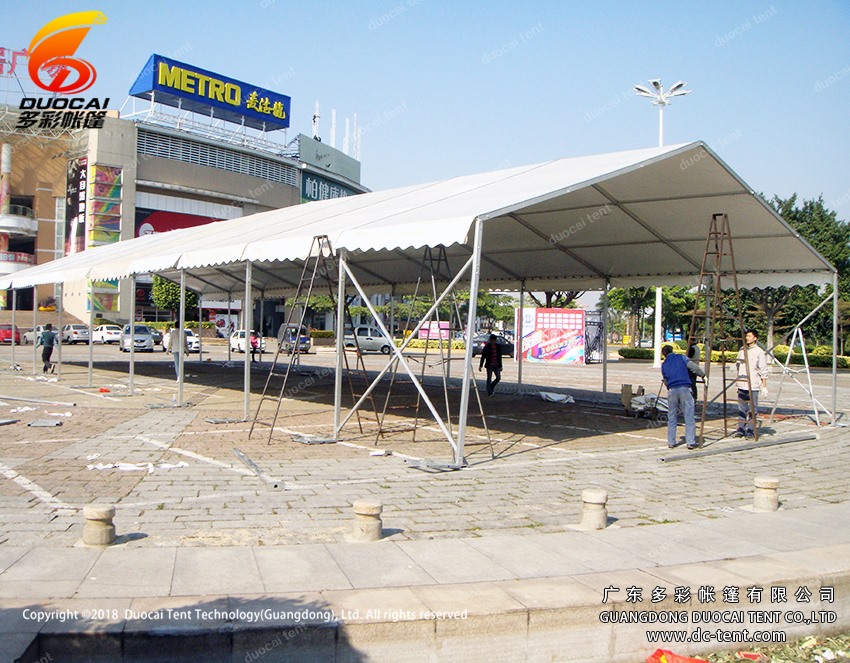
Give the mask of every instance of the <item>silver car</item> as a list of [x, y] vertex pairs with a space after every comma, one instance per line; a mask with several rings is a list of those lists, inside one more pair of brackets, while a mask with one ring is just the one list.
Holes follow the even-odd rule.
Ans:
[[358, 326], [354, 330], [346, 329], [344, 335], [344, 346], [347, 348], [358, 348], [362, 352], [378, 351], [386, 355], [391, 354], [391, 344], [382, 334], [377, 328], [366, 326]]
[[[135, 324], [133, 331], [133, 346], [136, 351], [148, 351], [153, 352], [155, 344], [152, 332], [148, 326], [141, 324]], [[122, 352], [129, 352], [131, 335], [130, 332], [130, 324], [123, 326], [119, 347]]]

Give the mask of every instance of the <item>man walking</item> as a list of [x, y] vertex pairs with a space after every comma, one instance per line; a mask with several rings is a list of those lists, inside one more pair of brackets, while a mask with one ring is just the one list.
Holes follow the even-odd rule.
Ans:
[[497, 335], [491, 334], [488, 342], [482, 349], [479, 367], [479, 371], [486, 366], [487, 376], [487, 382], [486, 384], [488, 396], [493, 396], [496, 386], [500, 381], [500, 377], [502, 369], [502, 351], [497, 342]]
[[758, 336], [751, 328], [745, 331], [745, 339], [746, 347], [739, 350], [736, 362], [737, 371], [738, 411], [738, 426], [734, 437], [754, 437], [754, 431], [757, 424], [754, 418], [758, 410], [759, 395], [767, 396], [767, 386], [768, 368], [766, 352], [757, 343]]
[[56, 342], [56, 334], [53, 332], [51, 323], [47, 323], [37, 340], [37, 344], [43, 347], [42, 353], [43, 369], [43, 373], [49, 372], [53, 373], [56, 365], [51, 363], [51, 358]]
[[668, 422], [667, 435], [668, 447], [673, 448], [677, 446], [676, 438], [678, 411], [682, 408], [686, 431], [685, 438], [688, 449], [696, 449], [698, 446], [695, 435], [695, 404], [691, 389], [691, 382], [690, 373], [692, 372], [699, 376], [704, 376], [704, 371], [695, 363], [689, 360], [683, 355], [675, 354], [671, 345], [666, 345], [660, 350], [664, 358], [661, 368], [664, 383], [668, 390]]

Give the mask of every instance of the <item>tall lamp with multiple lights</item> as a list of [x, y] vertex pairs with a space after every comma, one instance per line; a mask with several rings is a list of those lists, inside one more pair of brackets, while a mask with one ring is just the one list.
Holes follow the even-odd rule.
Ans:
[[[684, 81], [679, 81], [665, 91], [659, 79], [652, 79], [648, 81], [652, 87], [652, 90], [642, 85], [635, 85], [634, 89], [637, 95], [652, 99], [652, 104], [659, 106], [659, 147], [663, 147], [663, 112], [666, 105], [670, 104], [673, 97], [688, 95], [691, 91], [683, 89], [686, 85]], [[662, 316], [662, 287], [656, 287], [655, 325], [654, 340], [654, 367], [658, 368], [661, 364], [661, 338]]]

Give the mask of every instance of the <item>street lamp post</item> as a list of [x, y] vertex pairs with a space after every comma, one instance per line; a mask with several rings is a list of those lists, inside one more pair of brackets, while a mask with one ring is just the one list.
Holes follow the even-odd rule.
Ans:
[[[679, 81], [665, 91], [659, 79], [651, 79], [649, 82], [653, 89], [640, 85], [633, 86], [637, 95], [652, 99], [652, 104], [659, 106], [659, 147], [663, 147], [663, 108], [671, 102], [672, 97], [688, 95], [691, 90], [684, 90], [685, 82]], [[661, 351], [662, 301], [662, 287], [656, 287], [655, 323], [654, 336], [654, 367], [658, 368], [661, 364]]]

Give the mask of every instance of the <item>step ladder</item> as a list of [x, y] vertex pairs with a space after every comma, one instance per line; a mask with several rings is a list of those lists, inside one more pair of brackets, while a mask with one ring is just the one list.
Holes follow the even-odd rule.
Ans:
[[[728, 405], [727, 390], [737, 384], [737, 369], [732, 379], [727, 379], [726, 351], [730, 349], [736, 350], [739, 340], [741, 348], [746, 348], [741, 299], [738, 286], [731, 231], [728, 217], [724, 212], [711, 215], [688, 338], [689, 346], [702, 338], [705, 350], [705, 378], [703, 384], [703, 403], [697, 440], [699, 447], [703, 445], [708, 405], [722, 396], [724, 437], [729, 435], [727, 412]], [[713, 398], [708, 399], [708, 387], [711, 370], [711, 353], [716, 343], [721, 353], [722, 390]], [[734, 311], [727, 308], [723, 294], [724, 289], [734, 288]], [[754, 437], [758, 440], [758, 430], [756, 424], [756, 409], [751, 398], [749, 402], [749, 410], [753, 423]], [[753, 380], [745, 353], [748, 392], [752, 393]], [[705, 309], [699, 310], [702, 302]]]
[[[316, 287], [317, 280], [322, 279], [326, 281], [331, 300], [336, 310], [335, 280], [337, 268], [332, 246], [327, 235], [318, 235], [313, 238], [308, 256], [303, 265], [301, 274], [289, 312], [278, 333], [278, 344], [249, 432], [250, 440], [257, 425], [269, 427], [268, 443], [271, 444], [275, 428], [293, 369], [301, 365], [298, 337], [303, 326], [309, 301]], [[344, 352], [345, 368], [352, 397], [356, 403], [360, 396], [355, 393], [355, 382], [353, 374], [358, 375], [363, 384], [368, 384], [366, 369], [355, 334], [356, 370], [351, 371], [348, 361], [348, 352]], [[282, 372], [278, 366], [283, 351], [292, 357]], [[280, 377], [284, 379], [277, 393], [272, 386], [273, 380]], [[349, 302], [345, 300], [345, 319], [350, 322]], [[337, 320], [337, 333], [344, 333], [345, 324]], [[359, 409], [357, 415], [361, 434], [363, 430]], [[373, 410], [377, 421], [377, 409], [370, 395]], [[293, 327], [296, 331], [294, 338], [289, 337]], [[264, 418], [262, 413], [270, 411], [271, 415]]]

